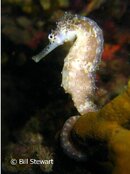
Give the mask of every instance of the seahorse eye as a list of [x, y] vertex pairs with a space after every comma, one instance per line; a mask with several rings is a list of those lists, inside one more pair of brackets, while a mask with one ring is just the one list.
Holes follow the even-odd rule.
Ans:
[[49, 38], [50, 42], [54, 42], [55, 38], [54, 33], [53, 35], [52, 33], [48, 35], [48, 40]]

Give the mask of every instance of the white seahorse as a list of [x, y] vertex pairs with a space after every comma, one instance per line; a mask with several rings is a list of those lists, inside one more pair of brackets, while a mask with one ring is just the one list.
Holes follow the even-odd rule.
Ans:
[[[92, 100], [94, 95], [95, 85], [95, 72], [97, 69], [100, 62], [103, 49], [103, 36], [102, 31], [98, 25], [92, 20], [86, 17], [83, 17], [78, 15], [74, 15], [66, 12], [64, 16], [57, 22], [57, 28], [48, 36], [50, 43], [42, 52], [32, 58], [36, 62], [38, 62], [49, 53], [57, 47], [67, 42], [73, 41], [74, 42], [67, 55], [64, 60], [64, 65], [62, 73], [62, 82], [61, 86], [64, 88], [65, 92], [71, 95], [75, 106], [80, 114], [83, 115], [88, 112], [97, 110]], [[80, 116], [74, 116], [67, 120], [61, 133], [61, 142], [62, 146], [68, 154], [75, 158], [84, 158], [84, 154], [77, 150], [70, 142], [69, 138], [69, 134], [72, 128], [72, 126], [79, 117]]]

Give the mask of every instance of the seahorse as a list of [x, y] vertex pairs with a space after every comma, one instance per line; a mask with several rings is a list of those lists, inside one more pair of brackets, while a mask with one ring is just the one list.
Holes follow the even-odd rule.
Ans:
[[[74, 103], [74, 105], [77, 109], [81, 116], [89, 112], [98, 110], [93, 102], [93, 98], [95, 89], [95, 71], [98, 69], [103, 49], [103, 34], [101, 28], [91, 19], [87, 17], [81, 16], [76, 14], [72, 14], [69, 12], [65, 12], [64, 16], [56, 23], [57, 27], [48, 35], [48, 37], [50, 44], [44, 48], [42, 52], [32, 58], [36, 62], [38, 62], [44, 57], [57, 47], [67, 42], [73, 42], [72, 46], [64, 60], [64, 64], [62, 72], [62, 81], [61, 86], [64, 88], [65, 92], [70, 94]], [[85, 155], [74, 147], [74, 144], [71, 142], [70, 133], [74, 124], [79, 117], [80, 116], [74, 116], [67, 120], [64, 125], [61, 134], [61, 144], [66, 153], [74, 158], [81, 159], [85, 158]]]

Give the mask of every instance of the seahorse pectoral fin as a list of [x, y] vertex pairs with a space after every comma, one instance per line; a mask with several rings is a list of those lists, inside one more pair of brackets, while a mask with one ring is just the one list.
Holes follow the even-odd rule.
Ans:
[[47, 55], [53, 50], [61, 44], [55, 43], [51, 43], [45, 47], [38, 55], [32, 57], [33, 60], [37, 63], [38, 62]]

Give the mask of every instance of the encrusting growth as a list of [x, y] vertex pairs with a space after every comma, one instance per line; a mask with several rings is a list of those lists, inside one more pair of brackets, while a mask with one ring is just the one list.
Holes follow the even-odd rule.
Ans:
[[[80, 114], [83, 115], [89, 112], [96, 111], [96, 107], [93, 102], [93, 99], [95, 87], [95, 72], [97, 69], [100, 62], [101, 57], [103, 49], [103, 36], [102, 31], [96, 23], [92, 20], [86, 17], [83, 17], [78, 15], [74, 15], [66, 12], [62, 18], [57, 22], [57, 28], [48, 36], [50, 43], [42, 52], [32, 58], [36, 62], [38, 62], [55, 48], [67, 42], [73, 41], [73, 44], [64, 60], [64, 64], [62, 74], [62, 82], [61, 86], [64, 88], [65, 92], [70, 94], [75, 106]], [[61, 134], [61, 143], [63, 147], [67, 152], [68, 154], [72, 154], [75, 158], [77, 153], [77, 158], [83, 156], [77, 152], [74, 148], [69, 141], [70, 141], [66, 135], [70, 130], [71, 121], [76, 121], [78, 117], [75, 117], [75, 119], [70, 119], [69, 124], [70, 124], [68, 127], [68, 122], [65, 123], [64, 128]]]
[[88, 113], [78, 119], [73, 127], [73, 131], [72, 132], [77, 135], [75, 136], [80, 138], [80, 141], [86, 141], [87, 143], [87, 139], [92, 139], [99, 142], [104, 142], [104, 140], [107, 144], [109, 155], [110, 162], [111, 160], [114, 165], [114, 168], [112, 174], [130, 174], [130, 164], [129, 166], [130, 158], [130, 123], [130, 82], [129, 82], [127, 90], [122, 94], [117, 97], [97, 112]]

